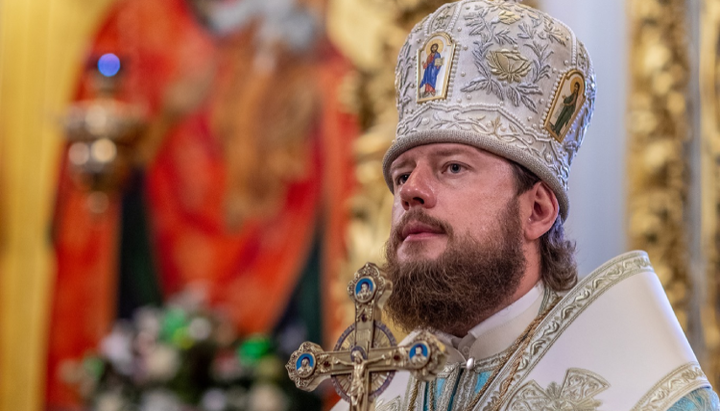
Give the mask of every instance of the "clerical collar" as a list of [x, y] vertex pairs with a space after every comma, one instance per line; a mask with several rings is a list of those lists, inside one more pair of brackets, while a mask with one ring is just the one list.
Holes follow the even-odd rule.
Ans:
[[541, 280], [534, 287], [519, 299], [510, 305], [474, 327], [463, 338], [442, 333], [438, 336], [448, 344], [449, 362], [466, 362], [468, 358], [474, 358], [476, 362], [492, 357], [508, 349], [539, 313], [542, 307], [545, 295], [545, 288]]

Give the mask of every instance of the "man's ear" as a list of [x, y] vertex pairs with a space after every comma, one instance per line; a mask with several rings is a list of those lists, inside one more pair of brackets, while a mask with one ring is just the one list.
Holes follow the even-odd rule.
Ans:
[[534, 185], [531, 189], [521, 195], [521, 202], [523, 205], [523, 230], [526, 241], [533, 241], [539, 238], [551, 229], [557, 218], [559, 213], [559, 205], [554, 192], [544, 182], [540, 181]]

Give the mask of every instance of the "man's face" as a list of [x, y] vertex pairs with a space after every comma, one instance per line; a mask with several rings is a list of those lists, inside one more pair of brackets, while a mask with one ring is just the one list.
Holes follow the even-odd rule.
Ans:
[[431, 44], [431, 52], [433, 53], [437, 52], [438, 48], [437, 44], [433, 44], [432, 46]]
[[394, 288], [386, 309], [396, 322], [407, 330], [422, 328], [436, 329], [463, 336], [470, 328], [508, 304], [520, 284], [526, 264], [517, 190], [511, 164], [504, 159], [469, 146], [458, 144], [433, 144], [414, 148], [402, 154], [391, 166], [395, 194], [392, 231], [386, 249], [387, 264], [385, 268]]
[[[436, 259], [447, 248], [449, 235], [468, 236], [482, 244], [491, 236], [496, 235], [498, 225], [503, 223], [497, 219], [506, 208], [509, 200], [515, 197], [515, 183], [510, 163], [502, 158], [463, 144], [430, 144], [411, 149], [399, 156], [391, 165], [391, 173], [395, 193], [392, 218], [393, 233], [389, 242], [396, 244], [398, 262], [422, 259], [429, 260]], [[439, 225], [423, 222], [423, 215], [439, 221]]]

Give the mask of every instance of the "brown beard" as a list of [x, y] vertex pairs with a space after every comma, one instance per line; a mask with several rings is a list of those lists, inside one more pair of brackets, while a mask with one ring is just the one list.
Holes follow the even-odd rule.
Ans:
[[[526, 266], [526, 261], [522, 247], [522, 232], [517, 199], [512, 199], [507, 208], [498, 219], [499, 225], [495, 234], [482, 243], [469, 236], [456, 236], [448, 223], [425, 214], [419, 209], [408, 212], [393, 230], [386, 246], [387, 263], [384, 268], [394, 288], [385, 310], [395, 322], [407, 331], [422, 328], [432, 329], [462, 336], [472, 327], [506, 306], [518, 288]], [[397, 259], [397, 249], [400, 245], [402, 228], [410, 221], [418, 221], [438, 229], [447, 234], [448, 240], [446, 250], [435, 260], [416, 259], [401, 264]], [[417, 250], [407, 249], [411, 255], [419, 252], [423, 244], [412, 244]]]

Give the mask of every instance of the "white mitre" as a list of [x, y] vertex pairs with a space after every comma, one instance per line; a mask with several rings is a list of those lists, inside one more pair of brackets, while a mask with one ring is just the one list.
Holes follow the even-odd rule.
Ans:
[[500, 0], [465, 0], [444, 5], [416, 25], [399, 53], [395, 76], [399, 120], [396, 136], [383, 161], [383, 171], [388, 186], [393, 189], [389, 171], [391, 163], [403, 152], [419, 145], [435, 143], [459, 143], [471, 145], [494, 153], [523, 165], [547, 183], [558, 197], [562, 219], [566, 218], [569, 207], [567, 191], [570, 166], [581, 144], [592, 115], [595, 97], [595, 77], [590, 58], [584, 46], [565, 24], [544, 13], [524, 5]]
[[[624, 254], [608, 262], [580, 281], [549, 313], [539, 325], [526, 349], [513, 352], [474, 409], [483, 411], [499, 393], [501, 384], [515, 374], [500, 404], [499, 411], [562, 410], [571, 409], [615, 411], [665, 411], [686, 395], [699, 388], [709, 388], [710, 384], [700, 368], [645, 253], [637, 251]], [[416, 384], [408, 372], [397, 372], [387, 390], [377, 400], [377, 411], [424, 410], [426, 383]], [[445, 384], [458, 384], [455, 401], [465, 404], [472, 398], [487, 361], [478, 361], [471, 371], [465, 370], [466, 363], [454, 353], [440, 376], [446, 378]], [[415, 404], [409, 404], [413, 389], [419, 390]], [[347, 403], [341, 402], [332, 411], [347, 410]], [[512, 364], [521, 356], [519, 368], [514, 372]], [[483, 335], [474, 344], [483, 345]], [[498, 362], [494, 356], [491, 361]]]

